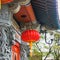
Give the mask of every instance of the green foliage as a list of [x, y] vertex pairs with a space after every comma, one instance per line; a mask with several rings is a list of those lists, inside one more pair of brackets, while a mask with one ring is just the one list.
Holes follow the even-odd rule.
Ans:
[[41, 37], [43, 40], [45, 38], [42, 34]]
[[49, 49], [49, 47], [45, 45], [44, 48]]
[[35, 48], [33, 51], [33, 56], [28, 58], [30, 59], [28, 60], [42, 60], [42, 56], [41, 52], [38, 52]]
[[60, 33], [57, 33], [53, 36], [55, 36], [55, 40], [58, 40], [60, 37]]
[[37, 55], [33, 55], [35, 56], [29, 57], [29, 60], [42, 60], [41, 56]]
[[43, 57], [47, 55], [49, 53], [47, 52], [43, 52]]
[[60, 50], [60, 46], [56, 45], [52, 46], [53, 49], [57, 49]]
[[[50, 53], [49, 52], [45, 52], [42, 52], [41, 49], [43, 49], [42, 47], [40, 50], [40, 52], [37, 46], [36, 47], [36, 43], [33, 44], [33, 56], [28, 58], [30, 59], [28, 60], [42, 60], [42, 57], [46, 56], [47, 56], [47, 57], [50, 55], [51, 54], [54, 56], [55, 60], [57, 60], [57, 57], [59, 60], [59, 56], [60, 54], [58, 52], [60, 51], [60, 47], [57, 43], [58, 39], [60, 38], [60, 34], [58, 33], [57, 32], [54, 36], [55, 38], [54, 42], [51, 47], [52, 47], [51, 50], [51, 52]], [[39, 46], [40, 48], [41, 43], [45, 49], [49, 50], [50, 47], [45, 44], [47, 43], [39, 42], [40, 45]], [[45, 39], [43, 34], [41, 37], [42, 41], [43, 40]], [[49, 53], [49, 54], [48, 56], [47, 55], [48, 53]]]
[[34, 55], [39, 55], [37, 56], [42, 55], [41, 52], [40, 52], [35, 49], [33, 51]]
[[42, 60], [42, 52], [38, 50], [38, 49], [35, 43], [33, 45], [33, 56], [28, 58], [30, 59], [28, 60]]

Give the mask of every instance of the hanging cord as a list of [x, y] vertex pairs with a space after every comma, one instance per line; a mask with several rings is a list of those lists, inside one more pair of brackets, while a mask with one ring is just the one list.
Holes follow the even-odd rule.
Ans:
[[53, 40], [51, 38], [51, 42], [52, 43], [48, 43], [46, 37], [47, 39], [46, 35], [47, 31], [45, 29], [45, 42], [50, 45], [51, 44], [53, 43]]
[[[47, 31], [45, 30], [45, 41], [48, 45], [49, 44], [49, 47], [50, 45], [51, 44], [52, 44], [53, 41], [51, 41], [51, 43], [49, 43], [46, 41], [46, 39], [47, 41], [46, 36]], [[49, 48], [49, 51], [44, 59], [45, 60], [46, 60], [46, 59], [51, 52], [51, 49], [52, 47]]]
[[45, 29], [45, 42], [48, 44], [46, 40], [47, 40], [46, 37], [46, 35], [47, 31]]

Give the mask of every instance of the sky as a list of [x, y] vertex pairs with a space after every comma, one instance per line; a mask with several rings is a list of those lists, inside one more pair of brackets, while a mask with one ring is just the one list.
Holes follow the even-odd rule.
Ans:
[[58, 0], [58, 8], [59, 20], [60, 18], [60, 0]]
[[[60, 26], [60, 0], [57, 0], [58, 4], [58, 12], [59, 22], [58, 22]], [[60, 33], [60, 28], [59, 31]]]

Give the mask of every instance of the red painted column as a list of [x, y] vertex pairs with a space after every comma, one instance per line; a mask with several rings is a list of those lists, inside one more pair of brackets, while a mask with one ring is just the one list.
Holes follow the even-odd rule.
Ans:
[[15, 45], [12, 45], [11, 50], [12, 48], [12, 60], [20, 60], [20, 45], [17, 41]]

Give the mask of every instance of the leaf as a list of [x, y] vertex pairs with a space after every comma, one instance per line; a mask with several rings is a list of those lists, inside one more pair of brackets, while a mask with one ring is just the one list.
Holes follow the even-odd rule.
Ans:
[[56, 45], [54, 45], [53, 48], [56, 49], [60, 49], [60, 46]]
[[48, 46], [44, 46], [44, 48], [49, 49], [49, 47]]

